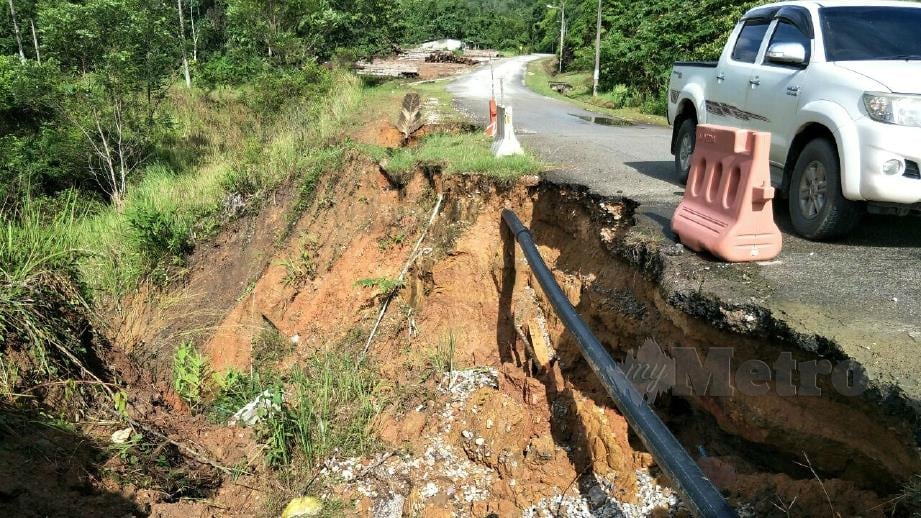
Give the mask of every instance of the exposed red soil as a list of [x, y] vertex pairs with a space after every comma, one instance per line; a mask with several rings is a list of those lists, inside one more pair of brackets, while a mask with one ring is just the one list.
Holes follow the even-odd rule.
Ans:
[[[261, 512], [275, 488], [250, 432], [209, 423], [192, 413], [169, 388], [169, 361], [176, 346], [189, 339], [201, 345], [215, 371], [251, 368], [253, 338], [269, 326], [293, 341], [293, 351], [278, 367], [294, 365], [325, 346], [368, 333], [382, 302], [375, 288], [358, 286], [358, 280], [396, 277], [426, 224], [438, 192], [446, 203], [423, 245], [423, 252], [392, 305], [371, 348], [372, 360], [387, 381], [391, 404], [374, 424], [385, 451], [406, 451], [418, 458], [435, 440], [493, 478], [484, 496], [465, 503], [446, 492], [457, 480], [413, 478], [378, 482], [403, 498], [404, 511], [435, 517], [449, 512], [477, 516], [515, 514], [550, 496], [577, 493], [584, 474], [593, 473], [611, 483], [609, 496], [623, 502], [637, 501], [636, 470], [654, 466], [581, 357], [578, 348], [553, 313], [500, 220], [501, 209], [512, 206], [537, 237], [539, 248], [577, 309], [618, 359], [651, 336], [661, 343], [706, 347], [731, 341], [752, 357], [771, 356], [771, 345], [713, 330], [671, 309], [648, 281], [612, 259], [607, 249], [629, 225], [629, 207], [611, 202], [602, 203], [578, 190], [548, 186], [528, 178], [509, 188], [499, 188], [486, 179], [460, 176], [427, 178], [420, 173], [405, 187], [392, 186], [376, 162], [353, 155], [338, 174], [328, 175], [318, 187], [314, 203], [286, 233], [294, 198], [281, 195], [258, 214], [244, 217], [193, 256], [186, 282], [163, 292], [144, 292], [127, 303], [114, 338], [128, 359], [116, 369], [131, 388], [131, 411], [172, 439], [191, 446], [222, 465], [248, 466], [252, 474], [237, 480], [190, 461], [191, 466], [214, 485], [204, 502], [176, 502], [123, 485], [128, 496], [112, 505], [137, 505], [157, 516], [250, 514]], [[784, 400], [769, 398], [691, 399], [685, 416], [669, 420], [685, 444], [714, 446], [714, 434], [725, 434], [771, 449], [778, 472], [767, 473], [739, 455], [742, 449], [728, 444], [700, 462], [724, 491], [771, 513], [770, 494], [797, 502], [796, 512], [826, 514], [829, 508], [821, 484], [791, 463], [798, 450], [807, 451], [823, 477], [825, 487], [841, 515], [877, 515], [883, 500], [866, 489], [867, 479], [876, 473], [866, 459], [880, 462], [880, 473], [899, 474], [912, 470], [917, 460], [897, 445], [903, 431], [868, 417], [868, 410], [825, 398]], [[462, 403], [455, 403], [431, 367], [431, 355], [454, 343], [452, 369], [488, 368], [498, 373], [497, 387], [479, 387]], [[348, 484], [335, 487], [338, 496], [355, 501], [353, 512], [369, 516], [379, 503]], [[544, 369], [533, 365], [535, 333], [545, 334], [558, 359]], [[382, 123], [365, 130], [375, 143], [387, 142], [394, 134]]]
[[353, 134], [353, 138], [358, 142], [390, 148], [397, 148], [402, 145], [403, 135], [390, 121], [381, 119], [363, 126]]

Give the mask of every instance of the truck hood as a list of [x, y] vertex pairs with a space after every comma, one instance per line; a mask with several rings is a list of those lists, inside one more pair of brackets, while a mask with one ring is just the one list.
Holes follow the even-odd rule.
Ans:
[[880, 83], [894, 93], [921, 94], [921, 61], [899, 61], [888, 60], [884, 61], [848, 61], [836, 62], [837, 66], [855, 72]]

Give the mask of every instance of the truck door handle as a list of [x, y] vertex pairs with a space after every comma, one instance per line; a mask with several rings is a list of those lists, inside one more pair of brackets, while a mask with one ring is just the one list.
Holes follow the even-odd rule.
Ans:
[[724, 81], [725, 79], [725, 74], [721, 72], [716, 75], [716, 79], [719, 81]]
[[761, 84], [760, 79], [761, 78], [755, 77], [757, 78], [750, 79], [749, 83], [753, 86], [758, 86]]
[[796, 86], [788, 86], [787, 89], [787, 95], [794, 96], [798, 96], [800, 91], [800, 87]]

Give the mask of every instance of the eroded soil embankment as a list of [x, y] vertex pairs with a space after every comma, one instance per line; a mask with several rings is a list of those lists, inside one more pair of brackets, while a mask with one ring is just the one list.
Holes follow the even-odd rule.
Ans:
[[[821, 396], [781, 396], [774, 378], [762, 395], [752, 396], [736, 390], [732, 397], [658, 397], [657, 405], [664, 419], [722, 488], [752, 498], [769, 488], [788, 498], [800, 494], [784, 487], [790, 482], [776, 477], [760, 477], [765, 486], [758, 488], [759, 473], [779, 473], [807, 482], [815, 476], [808, 469], [809, 462], [826, 482], [842, 493], [831, 499], [841, 505], [853, 504], [852, 511], [858, 514], [866, 512], [848, 486], [874, 491], [881, 496], [897, 492], [909, 477], [919, 472], [913, 416], [905, 411], [906, 403], [882, 405], [879, 387], [871, 387], [859, 396], [843, 396], [833, 386], [831, 375], [818, 375]], [[714, 348], [731, 348], [733, 369], [752, 359], [774, 365], [782, 353], [789, 353], [800, 366], [806, 362], [844, 359], [830, 350], [821, 355], [807, 350], [793, 333], [781, 333], [783, 323], [775, 323], [776, 335], [745, 334], [747, 323], [771, 318], [753, 308], [725, 308], [717, 301], [696, 299], [694, 294], [670, 293], [659, 284], [661, 273], [652, 267], [652, 276], [620, 259], [636, 252], [647, 253], [642, 243], [624, 243], [605, 220], [604, 202], [582, 193], [541, 186], [533, 191], [530, 212], [522, 210], [531, 223], [532, 232], [563, 283], [569, 285], [574, 305], [617, 360], [625, 360], [651, 338], [668, 355], [674, 347], [694, 347], [702, 360]], [[551, 318], [564, 375], [578, 384], [583, 379], [590, 388], [595, 385], [570, 336]], [[802, 373], [795, 372], [791, 382], [798, 386]], [[654, 266], [655, 257], [635, 262]], [[815, 497], [825, 496], [812, 490]]]
[[[325, 347], [356, 347], [359, 352], [380, 308], [381, 294], [366, 280], [396, 277], [425, 225], [438, 193], [445, 204], [423, 244], [423, 252], [386, 315], [370, 353], [386, 382], [386, 407], [374, 426], [383, 456], [350, 460], [362, 474], [360, 484], [343, 475], [331, 478], [332, 492], [365, 514], [391, 508], [406, 513], [512, 514], [539, 507], [556, 494], [591, 496], [592, 509], [625, 504], [648, 511], [666, 501], [648, 499], [648, 483], [637, 482], [651, 462], [619, 416], [542, 295], [499, 215], [509, 206], [530, 226], [542, 253], [582, 316], [619, 361], [652, 338], [667, 354], [678, 346], [695, 348], [703, 358], [712, 347], [732, 347], [734, 365], [753, 358], [772, 364], [783, 350], [802, 362], [820, 358], [783, 337], [751, 336], [688, 314], [660, 286], [659, 271], [638, 269], [620, 258], [645, 248], [624, 241], [633, 210], [630, 202], [598, 199], [580, 189], [543, 184], [531, 178], [503, 188], [484, 178], [417, 174], [405, 187], [392, 185], [376, 163], [353, 156], [341, 173], [323, 180], [309, 209], [289, 228], [290, 200], [266, 211], [194, 258], [189, 282], [165, 298], [171, 304], [140, 302], [128, 314], [121, 339], [145, 361], [145, 389], [133, 393], [133, 401], [161, 417], [161, 428], [178, 434], [203, 421], [191, 415], [162, 382], [168, 354], [155, 355], [180, 337], [201, 343], [215, 370], [234, 368], [245, 371], [260, 361], [283, 371]], [[827, 513], [829, 499], [841, 515], [882, 515], [884, 500], [920, 468], [910, 422], [875, 404], [873, 391], [860, 398], [845, 398], [825, 389], [822, 397], [734, 396], [729, 398], [660, 396], [655, 402], [663, 417], [720, 488], [761, 516], [777, 512], [777, 504], [794, 504], [792, 514], [810, 515]], [[256, 473], [237, 486], [228, 483], [213, 495], [215, 504], [244, 513], [262, 506], [246, 487], [273, 487], [256, 457], [245, 454]], [[269, 354], [254, 347], [255, 339], [267, 326], [292, 339], [291, 350]], [[241, 453], [198, 431], [198, 444], [220, 462], [241, 464]], [[749, 319], [744, 309], [726, 311], [714, 302], [696, 302], [725, 319]], [[546, 363], [542, 351], [555, 350], [555, 359], [539, 369], [533, 363]], [[830, 378], [820, 375], [819, 387], [830, 389]], [[227, 437], [209, 424], [212, 437]], [[145, 394], [150, 386], [163, 396]]]

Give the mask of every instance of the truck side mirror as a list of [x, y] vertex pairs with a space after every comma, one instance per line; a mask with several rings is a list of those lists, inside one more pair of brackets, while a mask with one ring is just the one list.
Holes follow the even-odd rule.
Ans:
[[806, 49], [801, 43], [778, 43], [770, 46], [766, 54], [766, 60], [771, 63], [789, 66], [804, 66], [806, 63]]

